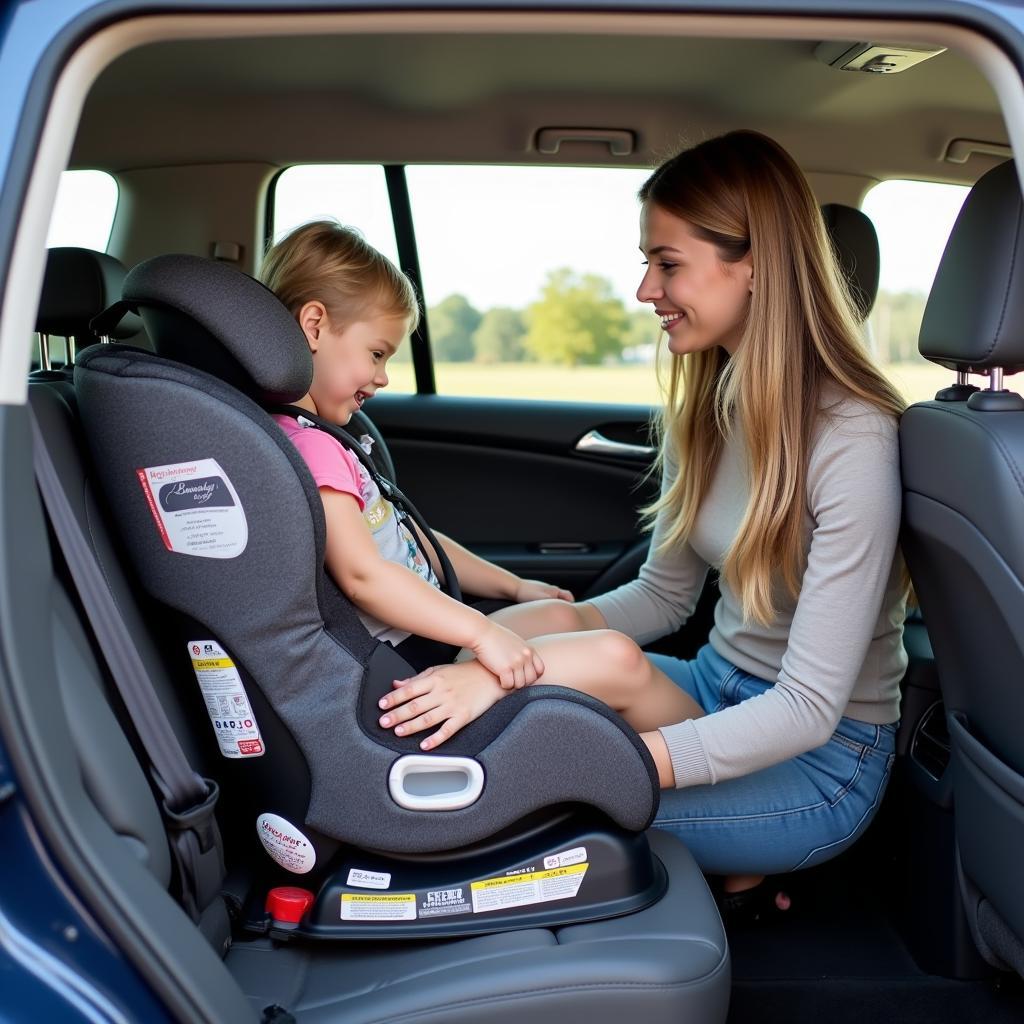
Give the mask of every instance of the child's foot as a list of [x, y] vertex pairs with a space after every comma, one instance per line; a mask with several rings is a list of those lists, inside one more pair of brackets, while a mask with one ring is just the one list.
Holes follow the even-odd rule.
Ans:
[[722, 890], [717, 896], [717, 903], [724, 922], [730, 924], [757, 921], [790, 911], [793, 902], [787, 892], [778, 889], [762, 877], [760, 881], [742, 888], [735, 888], [736, 882], [733, 878], [726, 879]]

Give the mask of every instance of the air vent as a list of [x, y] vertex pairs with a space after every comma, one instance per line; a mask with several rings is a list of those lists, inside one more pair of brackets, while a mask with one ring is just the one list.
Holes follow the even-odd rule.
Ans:
[[944, 52], [945, 48], [882, 44], [867, 42], [851, 44], [843, 43], [823, 42], [816, 47], [815, 56], [824, 63], [843, 71], [854, 71], [873, 74], [890, 74], [900, 72]]
[[925, 712], [919, 722], [911, 743], [910, 756], [927, 774], [937, 781], [942, 778], [950, 760], [950, 740], [946, 721], [944, 705], [941, 701], [936, 701]]

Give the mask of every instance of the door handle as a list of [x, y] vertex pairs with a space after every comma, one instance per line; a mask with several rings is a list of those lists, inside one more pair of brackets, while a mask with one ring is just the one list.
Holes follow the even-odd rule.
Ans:
[[584, 454], [605, 456], [636, 461], [649, 461], [656, 453], [657, 449], [652, 446], [647, 446], [617, 441], [607, 438], [596, 430], [590, 430], [579, 439], [575, 446], [575, 450]]

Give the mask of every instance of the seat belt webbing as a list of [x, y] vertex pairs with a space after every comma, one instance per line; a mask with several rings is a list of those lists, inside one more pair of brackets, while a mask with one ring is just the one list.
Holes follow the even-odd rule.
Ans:
[[136, 646], [116, 604], [94, 552], [69, 502], [34, 413], [30, 409], [35, 477], [55, 535], [111, 675], [150, 763], [150, 772], [164, 802], [161, 808], [179, 871], [184, 906], [196, 922], [220, 889], [225, 871], [214, 813], [219, 790], [215, 782], [203, 778], [192, 768], [173, 731]]

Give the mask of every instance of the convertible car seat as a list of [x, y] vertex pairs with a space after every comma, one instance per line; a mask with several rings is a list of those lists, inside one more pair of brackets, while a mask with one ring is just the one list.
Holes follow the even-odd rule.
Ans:
[[[692, 858], [677, 839], [655, 830], [648, 833], [650, 845], [669, 877], [668, 892], [651, 906], [609, 920], [530, 928], [458, 939], [396, 938], [386, 943], [281, 942], [281, 934], [254, 935], [236, 922], [229, 935], [226, 910], [245, 883], [249, 853], [240, 837], [227, 833], [228, 878], [198, 922], [190, 921], [171, 897], [175, 887], [166, 830], [143, 771], [138, 737], [103, 674], [65, 577], [60, 571], [54, 584], [27, 585], [26, 599], [34, 609], [39, 591], [52, 603], [53, 658], [61, 684], [48, 720], [56, 745], [76, 756], [61, 758], [61, 786], [90, 849], [108, 869], [118, 892], [118, 916], [138, 921], [141, 945], [158, 947], [162, 961], [176, 969], [175, 992], [192, 1007], [183, 1019], [249, 1021], [294, 1019], [301, 1024], [380, 1024], [384, 1021], [415, 1020], [424, 1024], [472, 1024], [480, 1020], [549, 1024], [575, 1018], [610, 1024], [631, 1015], [650, 1024], [723, 1024], [729, 997], [729, 952], [712, 897]], [[174, 731], [193, 764], [208, 772], [202, 741], [211, 731], [205, 713], [198, 733], [185, 707], [194, 702], [194, 686], [175, 685], [176, 678], [193, 677], [189, 659], [180, 673], [161, 650], [165, 614], [138, 591], [110, 527], [121, 523], [116, 504], [112, 520], [101, 506], [102, 486], [80, 442], [83, 433], [63, 388], [35, 380], [29, 388], [32, 409], [67, 496], [137, 647]], [[22, 541], [34, 550], [46, 540], [41, 527]], [[77, 313], [80, 328], [99, 310], [83, 306]], [[217, 814], [227, 819], [234, 807], [226, 799]], [[181, 657], [178, 643], [169, 654]]]
[[[902, 545], [932, 640], [951, 741], [955, 833], [968, 918], [978, 948], [990, 963], [1024, 972], [1024, 893], [1020, 873], [1024, 845], [1024, 555], [1024, 399], [1003, 387], [1003, 376], [1024, 370], [1024, 211], [1015, 163], [1009, 161], [986, 174], [971, 191], [953, 228], [929, 297], [920, 333], [921, 355], [957, 372], [957, 384], [941, 391], [934, 401], [916, 404], [903, 415], [900, 432], [904, 509]], [[990, 388], [982, 391], [967, 384], [967, 373], [988, 373]]]
[[167, 634], [191, 674], [223, 759], [223, 785], [281, 874], [302, 878], [317, 894], [298, 931], [309, 936], [456, 934], [622, 914], [657, 900], [665, 888], [665, 874], [643, 835], [658, 805], [657, 775], [645, 746], [623, 721], [597, 700], [554, 686], [534, 686], [512, 693], [433, 755], [420, 754], [417, 737], [400, 738], [376, 725], [378, 698], [412, 670], [390, 646], [372, 640], [324, 567], [324, 522], [320, 497], [304, 462], [265, 410], [305, 394], [313, 372], [308, 347], [292, 317], [269, 290], [231, 267], [191, 256], [166, 256], [141, 264], [125, 280], [124, 301], [95, 325], [104, 334], [128, 307], [139, 312], [157, 354], [118, 346], [95, 346], [81, 357], [74, 372], [77, 400], [104, 499], [143, 587], [166, 608]]

